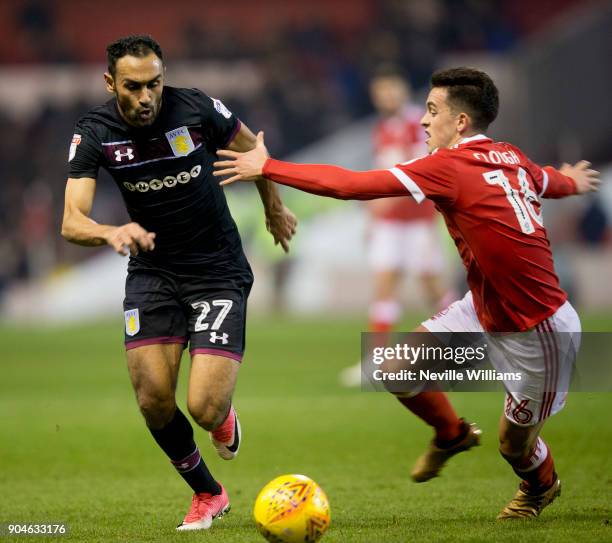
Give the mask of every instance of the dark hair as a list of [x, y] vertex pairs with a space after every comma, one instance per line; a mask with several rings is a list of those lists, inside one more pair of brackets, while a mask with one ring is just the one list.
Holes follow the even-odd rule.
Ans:
[[496, 119], [499, 107], [499, 97], [498, 90], [491, 78], [485, 73], [475, 69], [463, 67], [435, 71], [431, 78], [431, 87], [442, 87], [447, 89], [449, 104], [452, 110], [462, 109], [471, 117], [474, 127], [479, 130], [486, 130], [491, 123]]
[[108, 66], [109, 73], [114, 76], [116, 64], [117, 60], [127, 55], [142, 57], [146, 56], [152, 52], [163, 62], [163, 54], [160, 45], [151, 37], [147, 35], [131, 35], [119, 39], [108, 45], [106, 49]]
[[397, 64], [387, 63], [376, 66], [371, 75], [371, 79], [384, 78], [390, 78], [399, 79], [407, 81], [407, 77]]

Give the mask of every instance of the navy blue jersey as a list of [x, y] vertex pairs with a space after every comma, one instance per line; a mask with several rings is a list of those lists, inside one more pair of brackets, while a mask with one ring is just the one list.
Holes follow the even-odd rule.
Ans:
[[212, 172], [217, 149], [227, 146], [239, 130], [240, 122], [219, 100], [213, 99], [196, 89], [175, 88], [166, 86], [163, 91], [162, 104], [158, 117], [150, 127], [134, 128], [127, 124], [119, 114], [115, 98], [82, 116], [76, 125], [69, 155], [69, 178], [96, 178], [100, 167], [106, 169], [119, 187], [131, 219], [147, 230], [156, 233], [155, 249], [130, 258], [130, 269], [153, 266], [167, 269], [175, 272], [220, 277], [250, 276], [250, 270], [242, 249], [240, 237], [229, 211], [224, 194]]

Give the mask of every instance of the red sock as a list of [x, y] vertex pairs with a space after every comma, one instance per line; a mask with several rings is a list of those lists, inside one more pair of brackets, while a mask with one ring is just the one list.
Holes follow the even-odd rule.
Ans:
[[554, 468], [554, 462], [550, 451], [543, 439], [539, 437], [534, 448], [527, 457], [514, 463], [509, 462], [515, 472], [522, 480], [522, 484], [523, 490], [527, 492], [538, 493], [551, 487], [557, 478]]
[[446, 394], [440, 391], [424, 391], [412, 397], [398, 397], [398, 400], [415, 415], [434, 428], [436, 432], [436, 441], [440, 444], [446, 442], [450, 442], [458, 438], [464, 431], [464, 424], [462, 420], [458, 418]]
[[393, 324], [388, 322], [376, 321], [370, 321], [369, 326], [369, 331], [377, 333], [385, 333], [390, 332], [393, 328]]
[[401, 316], [401, 306], [397, 300], [380, 300], [372, 303], [369, 310], [369, 330], [372, 332], [390, 332]]

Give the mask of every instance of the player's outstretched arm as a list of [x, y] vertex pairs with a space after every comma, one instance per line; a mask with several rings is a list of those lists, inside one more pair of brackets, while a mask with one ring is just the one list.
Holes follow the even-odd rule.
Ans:
[[353, 199], [364, 200], [392, 196], [404, 196], [408, 194], [406, 187], [389, 170], [377, 170], [358, 172], [330, 165], [306, 164], [294, 164], [271, 159], [264, 142], [263, 132], [257, 134], [257, 144], [253, 150], [243, 153], [227, 150], [218, 150], [218, 156], [227, 160], [220, 160], [214, 163], [216, 170], [213, 174], [219, 177], [228, 177], [220, 184], [225, 185], [240, 181], [254, 182], [258, 177], [263, 176], [276, 182], [315, 194], [343, 199]]
[[[256, 185], [264, 208], [266, 227], [273, 237], [275, 244], [281, 246], [285, 252], [289, 252], [289, 243], [296, 231], [297, 227], [297, 218], [283, 203], [277, 188], [273, 182], [261, 176], [253, 178]], [[250, 151], [256, 148], [258, 140], [254, 134], [250, 131], [246, 125], [242, 124], [238, 133], [230, 145], [229, 150], [237, 152], [245, 152]]]
[[148, 251], [154, 249], [155, 233], [148, 232], [136, 223], [129, 223], [121, 226], [101, 225], [89, 217], [93, 203], [96, 183], [95, 179], [89, 178], [83, 178], [75, 179], [69, 178], [66, 187], [64, 212], [61, 233], [64, 238], [73, 243], [86, 246], [99, 246], [108, 244], [118, 253], [125, 256], [129, 253], [135, 256], [141, 250]]
[[580, 161], [573, 165], [565, 163], [558, 169], [547, 165], [540, 170], [544, 175], [542, 179], [542, 188], [540, 195], [546, 198], [554, 198], [556, 199], [578, 194], [582, 194], [598, 190], [600, 185], [599, 172], [590, 168], [591, 164], [586, 161]]

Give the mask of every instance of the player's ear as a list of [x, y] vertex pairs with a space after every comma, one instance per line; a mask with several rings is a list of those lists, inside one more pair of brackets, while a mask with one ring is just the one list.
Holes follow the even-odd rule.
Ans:
[[472, 124], [471, 119], [467, 113], [461, 112], [457, 117], [456, 125], [458, 133], [463, 134]]
[[113, 77], [109, 72], [105, 72], [104, 75], [104, 79], [106, 84], [106, 88], [108, 92], [113, 93], [115, 92], [115, 82]]

